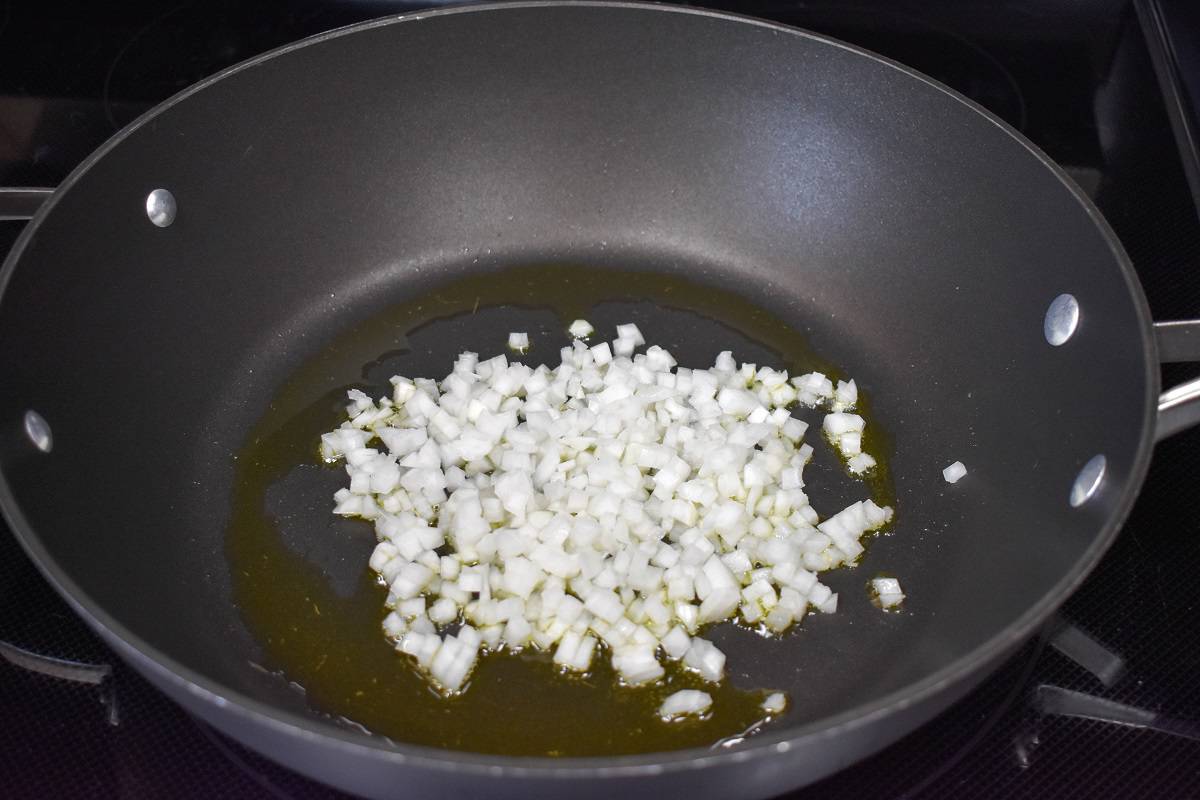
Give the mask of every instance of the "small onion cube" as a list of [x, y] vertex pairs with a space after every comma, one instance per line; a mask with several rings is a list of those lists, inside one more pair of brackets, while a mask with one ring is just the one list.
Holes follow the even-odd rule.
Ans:
[[581, 319], [575, 319], [568, 328], [568, 331], [572, 337], [579, 338], [585, 338], [589, 336], [594, 332], [594, 328], [587, 320]]
[[953, 484], [955, 483], [967, 474], [966, 468], [961, 461], [956, 461], [943, 470], [943, 476], [946, 482]]
[[887, 609], [897, 607], [904, 601], [905, 597], [898, 580], [893, 578], [876, 578], [871, 581], [871, 590], [882, 608]]
[[653, 681], [663, 676], [665, 670], [656, 658], [653, 647], [640, 644], [628, 646], [616, 649], [612, 657], [612, 664], [625, 682], [631, 685], [637, 685]]
[[690, 647], [691, 639], [687, 633], [682, 627], [677, 625], [668, 632], [661, 640], [661, 645], [667, 657], [673, 660], [678, 660], [684, 657]]
[[787, 698], [785, 694], [781, 692], [775, 692], [768, 695], [763, 701], [762, 706], [763, 710], [773, 715], [781, 713], [786, 709], [787, 703]]
[[619, 339], [627, 339], [633, 342], [636, 347], [645, 344], [645, 340], [640, 330], [636, 324], [629, 323], [627, 324], [620, 324], [616, 326], [617, 335]]
[[848, 467], [853, 474], [861, 474], [869, 470], [877, 464], [876, 460], [868, 454], [861, 452], [853, 456], [848, 461]]
[[709, 641], [697, 637], [692, 639], [690, 646], [683, 659], [685, 666], [696, 672], [704, 679], [713, 682], [718, 682], [723, 678], [724, 674], [725, 655]]
[[712, 706], [712, 699], [710, 695], [704, 692], [696, 690], [681, 690], [672, 694], [665, 699], [659, 709], [659, 715], [665, 722], [688, 716], [696, 716], [702, 714]]

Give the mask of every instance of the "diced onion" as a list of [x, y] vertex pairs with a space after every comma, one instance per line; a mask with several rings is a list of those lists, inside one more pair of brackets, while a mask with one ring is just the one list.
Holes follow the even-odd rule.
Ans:
[[[721, 352], [711, 370], [679, 368], [668, 350], [649, 346], [636, 324], [619, 325], [616, 340], [589, 346], [580, 340], [594, 331], [586, 320], [575, 320], [568, 329], [574, 339], [551, 369], [463, 352], [442, 382], [394, 376], [391, 395], [375, 401], [359, 390], [349, 392], [348, 421], [320, 438], [323, 458], [344, 461], [350, 484], [336, 493], [334, 513], [373, 520], [379, 542], [368, 563], [389, 589], [383, 631], [445, 695], [463, 691], [481, 654], [495, 649], [548, 651], [561, 670], [586, 673], [597, 656], [609, 658], [622, 683], [634, 685], [660, 681], [670, 660], [714, 684], [724, 679], [726, 655], [698, 633], [702, 626], [739, 618], [767, 633], [783, 633], [811, 610], [834, 613], [839, 598], [817, 579], [818, 572], [854, 562], [863, 551], [861, 536], [890, 522], [892, 510], [865, 499], [823, 519], [808, 503], [803, 474], [813, 449], [802, 441], [807, 426], [787, 411], [792, 403], [829, 408], [822, 427], [856, 473], [872, 468], [875, 460], [860, 450], [864, 419], [850, 412], [859, 400], [856, 384], [813, 373], [792, 378], [785, 372], [736, 362], [730, 352]], [[682, 690], [667, 698], [659, 712], [665, 719], [705, 712], [713, 701], [705, 692]], [[762, 705], [766, 713], [779, 713], [788, 701], [774, 693]], [[529, 347], [528, 334], [513, 332], [507, 344], [518, 351]]]
[[953, 484], [955, 483], [967, 474], [967, 470], [961, 461], [956, 461], [943, 470], [943, 476], [946, 482]]
[[762, 705], [763, 710], [771, 714], [778, 714], [785, 710], [787, 705], [787, 698], [785, 694], [781, 692], [775, 692], [768, 695], [764, 700]]
[[708, 710], [712, 704], [712, 697], [705, 692], [696, 690], [680, 690], [670, 695], [664, 700], [659, 709], [659, 715], [664, 720], [669, 721], [688, 716], [697, 716]]
[[568, 331], [573, 338], [587, 338], [594, 332], [594, 328], [587, 320], [579, 319], [575, 319], [569, 326]]
[[871, 583], [872, 591], [881, 607], [885, 609], [893, 608], [899, 605], [904, 601], [905, 597], [898, 580], [894, 578], [874, 578]]
[[833, 411], [825, 416], [823, 422], [823, 430], [827, 439], [847, 461], [847, 467], [852, 474], [859, 475], [871, 469], [876, 463], [875, 459], [862, 450], [862, 440], [865, 423], [864, 418], [856, 414], [849, 413], [843, 409], [852, 408], [857, 401], [857, 389], [853, 381], [839, 383], [832, 400]]

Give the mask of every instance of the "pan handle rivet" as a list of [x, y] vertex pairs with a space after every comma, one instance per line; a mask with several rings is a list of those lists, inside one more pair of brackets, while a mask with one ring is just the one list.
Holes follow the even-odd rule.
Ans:
[[1054, 346], [1060, 346], [1069, 340], [1075, 332], [1079, 321], [1080, 311], [1078, 302], [1072, 294], [1064, 293], [1056, 297], [1050, 304], [1046, 312], [1044, 320], [1044, 335], [1048, 343]]
[[1103, 480], [1106, 469], [1106, 458], [1102, 455], [1096, 455], [1087, 462], [1078, 473], [1070, 492], [1070, 503], [1072, 507], [1078, 507], [1095, 495]]
[[29, 409], [24, 416], [24, 427], [26, 435], [35, 446], [44, 453], [49, 453], [53, 447], [52, 433], [49, 425], [43, 417], [35, 411]]
[[166, 189], [159, 188], [150, 192], [146, 199], [145, 205], [146, 213], [150, 221], [156, 226], [164, 228], [169, 226], [174, 222], [177, 211], [177, 203], [172, 193]]

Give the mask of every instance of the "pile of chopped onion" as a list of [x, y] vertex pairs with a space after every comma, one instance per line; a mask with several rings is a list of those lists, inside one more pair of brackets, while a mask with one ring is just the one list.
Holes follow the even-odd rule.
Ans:
[[[830, 408], [823, 429], [858, 472], [875, 463], [861, 450], [862, 418], [850, 412], [857, 399], [857, 386], [813, 373], [790, 378], [786, 372], [737, 362], [724, 351], [709, 370], [678, 367], [671, 353], [656, 345], [634, 355], [645, 342], [636, 325], [620, 325], [617, 340], [589, 346], [577, 338], [552, 369], [463, 353], [443, 381], [392, 377], [393, 395], [376, 401], [353, 389], [347, 423], [322, 437], [322, 457], [345, 461], [351, 484], [335, 494], [337, 514], [373, 519], [379, 542], [369, 562], [389, 588], [384, 633], [447, 694], [461, 691], [483, 651], [547, 650], [564, 670], [587, 671], [596, 657], [608, 657], [623, 682], [637, 686], [663, 677], [665, 661], [675, 661], [712, 683], [724, 676], [725, 654], [698, 634], [704, 626], [737, 618], [768, 633], [781, 634], [812, 609], [835, 612], [838, 599], [816, 574], [858, 559], [862, 534], [887, 524], [893, 510], [863, 499], [822, 521], [804, 491], [803, 471], [813, 449], [802, 442], [807, 426], [787, 410], [794, 403]], [[663, 703], [663, 717], [701, 713], [711, 701], [704, 692], [680, 692]], [[593, 326], [580, 319], [570, 327], [575, 336], [590, 335]], [[513, 347], [529, 346], [523, 333], [509, 339]], [[786, 699], [772, 696], [771, 710], [782, 709]]]

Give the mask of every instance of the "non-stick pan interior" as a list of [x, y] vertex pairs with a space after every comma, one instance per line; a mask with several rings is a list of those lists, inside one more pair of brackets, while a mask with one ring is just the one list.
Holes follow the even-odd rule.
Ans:
[[[263, 652], [234, 603], [227, 546], [237, 452], [287, 376], [361, 322], [462, 275], [533, 264], [661, 272], [737, 292], [804, 333], [814, 352], [858, 379], [888, 440], [899, 510], [895, 533], [874, 543], [860, 568], [830, 577], [843, 599], [837, 616], [809, 619], [798, 634], [773, 642], [736, 631], [719, 634], [736, 681], [791, 690], [799, 709], [782, 724], [797, 726], [883, 698], [970, 654], [1022, 619], [1095, 555], [1143, 462], [1153, 378], [1146, 364], [1146, 321], [1110, 239], [1059, 176], [998, 125], [927, 82], [855, 51], [755, 23], [647, 9], [578, 7], [492, 10], [383, 25], [292, 50], [203, 87], [141, 124], [75, 177], [11, 258], [0, 313], [4, 477], [20, 534], [40, 562], [96, 617], [206, 682], [317, 718], [302, 696], [255, 668]], [[402, 367], [438, 378], [458, 349], [496, 351], [513, 325], [546, 326], [546, 313], [528, 309], [436, 323]], [[370, 547], [331, 520], [325, 487], [308, 503], [302, 550], [334, 578]], [[727, 345], [717, 327], [635, 304], [649, 336], [675, 344], [682, 364], [701, 366]], [[1042, 335], [1045, 309], [1063, 291], [1077, 296], [1082, 313], [1075, 337], [1055, 348]], [[862, 584], [878, 570], [900, 575], [909, 597], [904, 614], [884, 614], [870, 605]], [[1080, 466], [1097, 453], [1107, 456], [1106, 480], [1095, 499], [1072, 509], [1067, 496]], [[157, 187], [171, 190], [179, 207], [174, 224], [160, 229], [146, 218], [145, 197]], [[52, 453], [35, 452], [20, 430], [30, 408], [54, 429]], [[968, 478], [949, 487], [940, 470], [956, 459], [968, 465]], [[743, 358], [771, 363], [747, 344]]]

